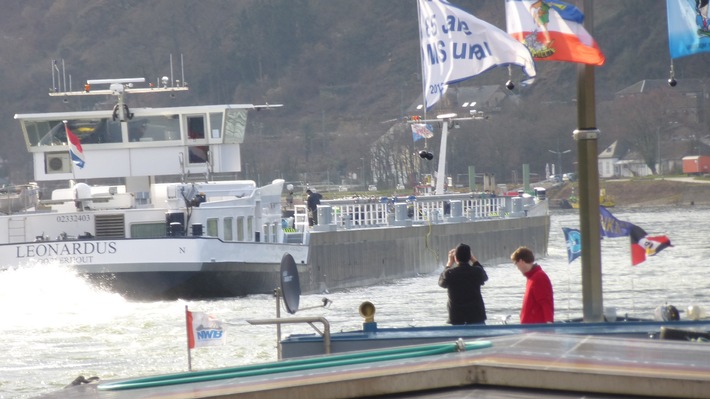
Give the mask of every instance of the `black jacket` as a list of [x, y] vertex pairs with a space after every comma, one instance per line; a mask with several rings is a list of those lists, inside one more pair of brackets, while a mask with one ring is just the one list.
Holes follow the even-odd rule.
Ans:
[[443, 288], [448, 288], [448, 300], [449, 323], [453, 325], [468, 324], [476, 324], [485, 323], [486, 317], [485, 305], [481, 293], [481, 286], [489, 279], [482, 265], [477, 261], [473, 266], [467, 263], [457, 265], [446, 269], [441, 273], [438, 284]]

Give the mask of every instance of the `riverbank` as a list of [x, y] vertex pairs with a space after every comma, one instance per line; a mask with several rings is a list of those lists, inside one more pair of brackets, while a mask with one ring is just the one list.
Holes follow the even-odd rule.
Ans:
[[[671, 206], [710, 205], [710, 181], [681, 177], [670, 177], [668, 178], [646, 179], [631, 179], [603, 180], [600, 186], [606, 189], [607, 195], [613, 199], [616, 207]], [[560, 203], [574, 193], [578, 196], [577, 182], [570, 182], [548, 188], [547, 192], [551, 207], [559, 207]]]

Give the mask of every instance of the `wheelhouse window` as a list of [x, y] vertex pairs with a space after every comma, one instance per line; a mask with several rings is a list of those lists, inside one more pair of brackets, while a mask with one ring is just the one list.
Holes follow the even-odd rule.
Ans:
[[189, 163], [206, 163], [209, 159], [209, 146], [207, 144], [205, 128], [206, 129], [204, 116], [190, 116], [186, 117], [188, 140], [188, 145]]
[[31, 121], [25, 121], [24, 125], [27, 132], [27, 136], [31, 146], [51, 146], [64, 145], [68, 144], [66, 132], [67, 129], [77, 136], [82, 144], [90, 144], [117, 143], [121, 142], [121, 128], [120, 123], [109, 118], [97, 118], [95, 119], [68, 120], [65, 127], [63, 120]]

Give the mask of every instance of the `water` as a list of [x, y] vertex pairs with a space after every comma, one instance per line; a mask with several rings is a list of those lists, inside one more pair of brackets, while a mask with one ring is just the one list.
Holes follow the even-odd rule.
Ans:
[[[0, 272], [0, 335], [3, 348], [0, 360], [0, 398], [27, 398], [60, 389], [80, 375], [111, 379], [188, 370], [184, 312], [186, 304], [191, 310], [207, 312], [226, 322], [227, 346], [192, 350], [192, 362], [194, 370], [276, 360], [275, 326], [252, 326], [244, 320], [275, 317], [275, 302], [271, 294], [224, 300], [138, 303], [129, 302], [115, 294], [98, 291], [70, 272], [58, 267], [34, 267]], [[604, 306], [615, 306], [618, 313], [651, 318], [655, 307], [668, 303], [682, 310], [693, 303], [710, 309], [710, 283], [706, 269], [710, 251], [706, 238], [710, 233], [710, 208], [690, 208], [679, 209], [662, 208], [633, 210], [611, 209], [616, 217], [639, 225], [652, 235], [668, 234], [674, 246], [636, 267], [631, 267], [629, 238], [605, 239], [602, 243]], [[360, 303], [368, 299], [377, 306], [376, 319], [381, 327], [442, 325], [446, 319], [446, 291], [437, 286], [438, 275], [434, 274], [373, 287], [301, 297], [301, 308], [320, 305], [323, 296], [333, 301], [330, 307], [301, 311], [298, 316], [326, 316], [334, 331], [360, 329], [362, 321], [356, 312]], [[576, 210], [553, 212], [548, 256], [538, 260], [553, 281], [557, 319], [582, 316], [580, 260], [568, 265], [565, 245], [561, 227], [578, 227], [579, 219]], [[482, 288], [490, 323], [499, 323], [508, 315], [516, 323], [526, 281], [511, 263], [499, 265], [486, 265], [490, 281]], [[284, 334], [313, 332], [309, 326], [285, 325]]]

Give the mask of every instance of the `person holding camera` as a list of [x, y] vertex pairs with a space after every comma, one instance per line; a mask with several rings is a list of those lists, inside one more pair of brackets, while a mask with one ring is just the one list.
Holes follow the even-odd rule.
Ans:
[[472, 254], [469, 246], [463, 243], [449, 251], [447, 264], [438, 281], [439, 286], [448, 290], [448, 323], [453, 325], [474, 324], [484, 324], [487, 317], [484, 303], [481, 292], [481, 288], [489, 278], [484, 268]]

